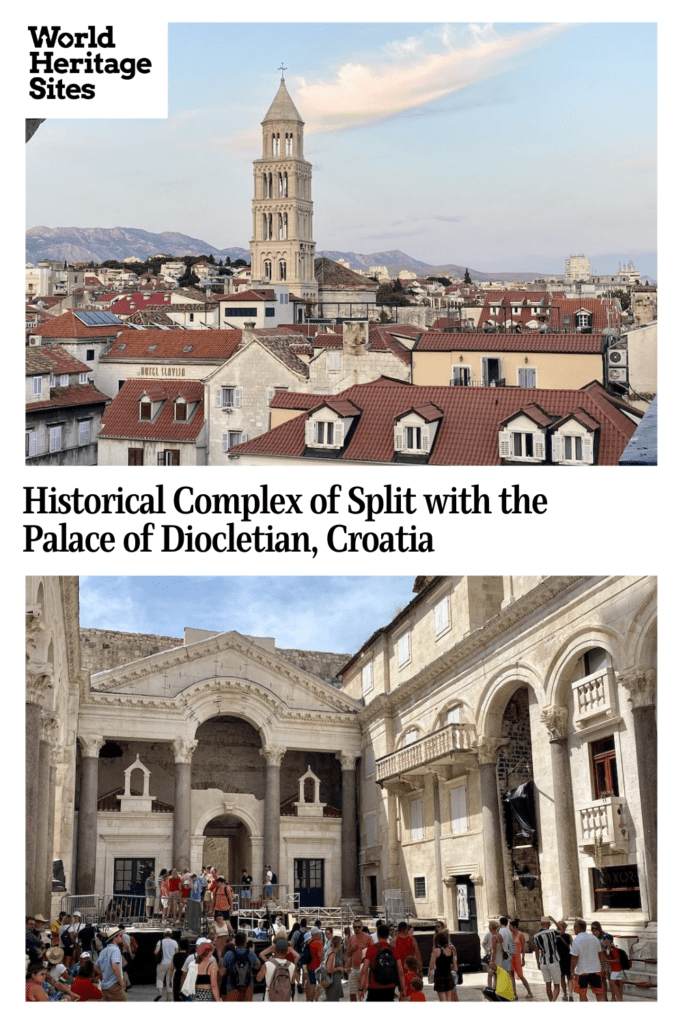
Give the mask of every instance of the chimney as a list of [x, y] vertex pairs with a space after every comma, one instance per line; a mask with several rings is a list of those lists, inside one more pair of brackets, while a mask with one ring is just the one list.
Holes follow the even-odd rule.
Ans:
[[361, 354], [363, 348], [367, 349], [369, 345], [369, 325], [368, 321], [345, 321], [343, 324], [343, 349], [346, 354], [356, 356]]

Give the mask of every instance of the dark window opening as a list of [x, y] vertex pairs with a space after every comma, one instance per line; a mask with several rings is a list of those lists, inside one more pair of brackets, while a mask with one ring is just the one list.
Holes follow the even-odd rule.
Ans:
[[594, 910], [619, 909], [641, 909], [641, 898], [638, 871], [637, 865], [624, 865], [592, 869], [592, 874], [594, 898]]
[[595, 800], [608, 796], [619, 796], [619, 790], [614, 735], [591, 743], [590, 748], [592, 764], [593, 788], [593, 796]]

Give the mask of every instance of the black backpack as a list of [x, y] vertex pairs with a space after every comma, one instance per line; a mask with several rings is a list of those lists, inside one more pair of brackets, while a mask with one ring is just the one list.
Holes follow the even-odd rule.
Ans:
[[277, 884], [278, 881], [277, 876], [275, 872], [272, 872], [271, 884]]
[[234, 959], [230, 977], [232, 986], [239, 991], [244, 991], [253, 984], [251, 965], [248, 951], [244, 951], [234, 950]]
[[627, 953], [623, 948], [617, 947], [620, 965], [622, 971], [631, 969], [632, 965]]
[[383, 946], [379, 948], [377, 953], [372, 971], [374, 980], [377, 985], [386, 986], [396, 986], [399, 980], [396, 960], [391, 948]]
[[302, 930], [298, 930], [293, 937], [293, 946], [295, 951], [300, 954], [303, 949], [305, 937], [305, 932]]

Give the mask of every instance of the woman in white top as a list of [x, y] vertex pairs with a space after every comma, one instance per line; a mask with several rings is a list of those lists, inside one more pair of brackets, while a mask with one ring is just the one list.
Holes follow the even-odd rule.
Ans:
[[172, 992], [170, 982], [170, 973], [174, 954], [178, 951], [178, 943], [172, 938], [172, 929], [166, 929], [164, 933], [163, 939], [158, 942], [155, 949], [155, 956], [161, 955], [161, 960], [157, 963], [156, 976], [156, 980], [157, 994], [154, 1001], [160, 1001], [163, 994], [164, 980], [166, 981], [167, 1001], [172, 1001]]

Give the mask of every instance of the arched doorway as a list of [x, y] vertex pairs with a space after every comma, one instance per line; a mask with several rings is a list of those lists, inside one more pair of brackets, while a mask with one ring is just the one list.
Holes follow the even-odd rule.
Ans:
[[214, 817], [204, 826], [203, 834], [205, 838], [203, 849], [203, 860], [206, 865], [214, 866], [236, 891], [244, 867], [249, 867], [251, 863], [251, 854], [250, 833], [245, 824], [236, 815], [225, 813]]

